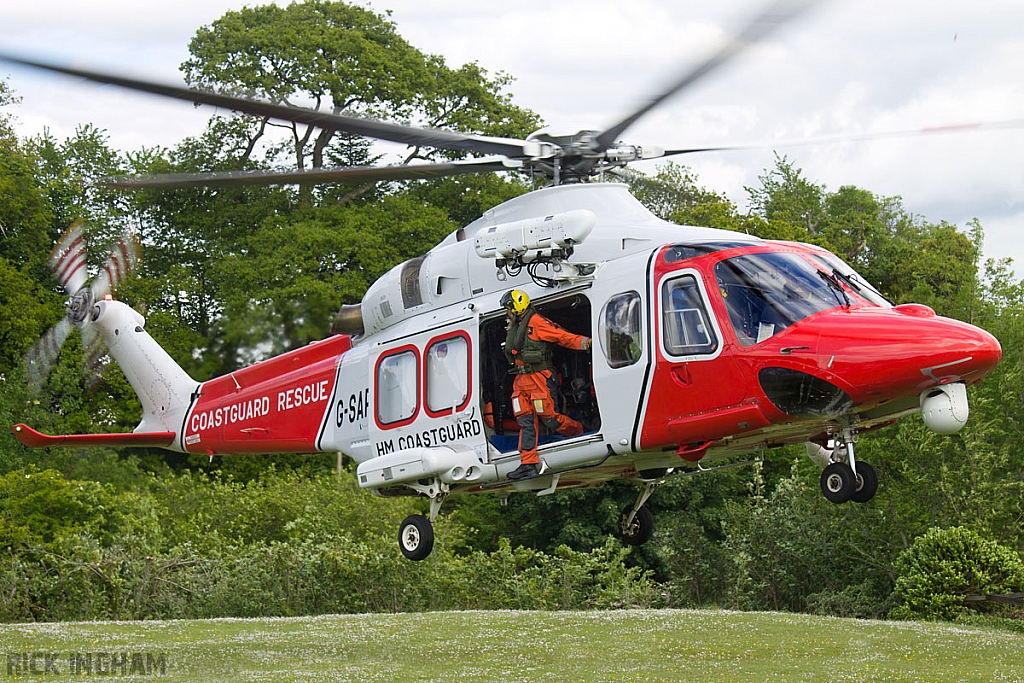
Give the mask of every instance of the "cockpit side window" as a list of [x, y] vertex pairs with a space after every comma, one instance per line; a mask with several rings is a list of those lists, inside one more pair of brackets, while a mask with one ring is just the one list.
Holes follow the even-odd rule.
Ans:
[[615, 295], [608, 301], [599, 320], [600, 342], [610, 367], [617, 368], [634, 364], [641, 358], [643, 349], [641, 332], [642, 310], [640, 295], [634, 291]]
[[663, 335], [665, 350], [668, 354], [675, 356], [686, 356], [714, 353], [718, 348], [718, 342], [711, 324], [695, 277], [690, 274], [663, 282], [661, 294]]
[[845, 296], [831, 278], [796, 254], [771, 252], [739, 256], [723, 260], [715, 265], [715, 275], [732, 324], [740, 343], [748, 346], [762, 342], [795, 323], [815, 313], [847, 303]]

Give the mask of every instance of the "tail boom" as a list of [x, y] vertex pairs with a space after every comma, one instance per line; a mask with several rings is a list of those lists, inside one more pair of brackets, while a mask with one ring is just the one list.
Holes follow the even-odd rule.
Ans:
[[289, 453], [310, 453], [319, 451], [317, 440], [331, 412], [340, 359], [351, 347], [351, 339], [345, 335], [337, 335], [201, 384], [183, 424], [182, 446], [186, 452], [209, 454]]
[[46, 435], [22, 423], [11, 427], [16, 438], [27, 447], [77, 446], [82, 447], [161, 447], [180, 452], [209, 454], [304, 453], [318, 452], [318, 438], [331, 417], [339, 365], [344, 354], [353, 346], [348, 335], [337, 335], [201, 384], [192, 379], [143, 328], [145, 321], [140, 314], [120, 302], [108, 299], [95, 303], [85, 324], [96, 330], [141, 401], [143, 418], [133, 433], [101, 434]]

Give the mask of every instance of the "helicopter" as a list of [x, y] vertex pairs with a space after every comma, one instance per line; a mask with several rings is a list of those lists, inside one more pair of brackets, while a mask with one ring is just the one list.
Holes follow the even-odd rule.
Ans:
[[[56, 245], [49, 261], [68, 296], [67, 316], [30, 354], [30, 370], [44, 377], [72, 328], [102, 340], [140, 399], [143, 419], [132, 433], [45, 435], [21, 423], [11, 430], [26, 447], [146, 446], [202, 455], [333, 452], [352, 458], [359, 486], [379, 496], [421, 496], [429, 500], [429, 513], [407, 516], [398, 529], [399, 550], [412, 561], [428, 558], [434, 544], [433, 522], [451, 494], [544, 495], [619, 479], [637, 483], [637, 497], [619, 516], [619, 533], [626, 544], [644, 544], [654, 532], [653, 516], [644, 503], [666, 480], [755, 462], [772, 448], [801, 443], [821, 470], [820, 491], [831, 503], [867, 503], [879, 487], [877, 472], [854, 454], [858, 437], [916, 412], [937, 433], [953, 434], [966, 424], [969, 412], [967, 386], [981, 381], [1001, 360], [999, 341], [979, 327], [943, 317], [921, 304], [894, 305], [841, 258], [816, 245], [763, 239], [731, 231], [671, 224], [656, 217], [631, 195], [625, 184], [591, 181], [624, 172], [629, 162], [720, 148], [667, 149], [622, 143], [620, 136], [642, 116], [803, 12], [808, 3], [776, 2], [747, 22], [734, 38], [627, 116], [605, 129], [558, 136], [544, 132], [519, 140], [419, 128], [270, 103], [0, 54], [3, 61], [168, 97], [395, 142], [489, 155], [457, 161], [376, 167], [188, 174], [106, 179], [105, 186], [125, 189], [436, 178], [467, 173], [519, 171], [547, 185], [494, 207], [420, 256], [397, 265], [369, 287], [360, 304], [341, 306], [329, 337], [205, 382], [191, 378], [147, 332], [143, 315], [111, 296], [134, 252], [122, 244], [93, 282], [86, 282], [81, 230], [75, 225]], [[536, 311], [568, 331], [594, 339], [588, 352], [553, 349], [551, 361], [558, 382], [557, 409], [583, 424], [582, 435], [540, 437], [538, 474], [515, 480], [507, 478], [519, 463], [518, 428], [511, 403], [512, 376], [502, 348], [508, 320], [500, 299], [513, 288], [526, 292]]]

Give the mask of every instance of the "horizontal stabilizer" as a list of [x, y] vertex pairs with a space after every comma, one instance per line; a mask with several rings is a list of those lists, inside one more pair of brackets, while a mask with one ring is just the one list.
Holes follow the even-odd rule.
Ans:
[[16, 424], [10, 428], [17, 439], [24, 445], [31, 448], [52, 447], [56, 446], [115, 447], [142, 446], [168, 446], [175, 440], [176, 432], [109, 433], [105, 434], [46, 435], [24, 424]]

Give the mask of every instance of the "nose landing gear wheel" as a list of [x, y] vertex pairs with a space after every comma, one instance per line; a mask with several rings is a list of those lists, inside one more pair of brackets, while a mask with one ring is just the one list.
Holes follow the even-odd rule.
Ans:
[[633, 507], [628, 507], [623, 511], [619, 522], [621, 538], [625, 544], [633, 546], [640, 546], [651, 538], [653, 531], [653, 514], [645, 507], [641, 507], [636, 513], [631, 524], [626, 524]]
[[857, 471], [855, 492], [851, 495], [851, 500], [860, 503], [868, 502], [875, 495], [878, 485], [878, 481], [877, 474], [872, 466], [867, 463], [859, 460], [856, 464]]
[[857, 487], [857, 480], [851, 468], [846, 463], [832, 463], [825, 468], [821, 475], [820, 484], [822, 492], [826, 499], [833, 503], [839, 504], [850, 500], [856, 491]]
[[434, 535], [431, 523], [427, 518], [421, 515], [411, 515], [404, 519], [400, 526], [398, 538], [400, 548], [405, 557], [414, 561], [419, 561], [424, 559], [431, 553], [434, 542]]

